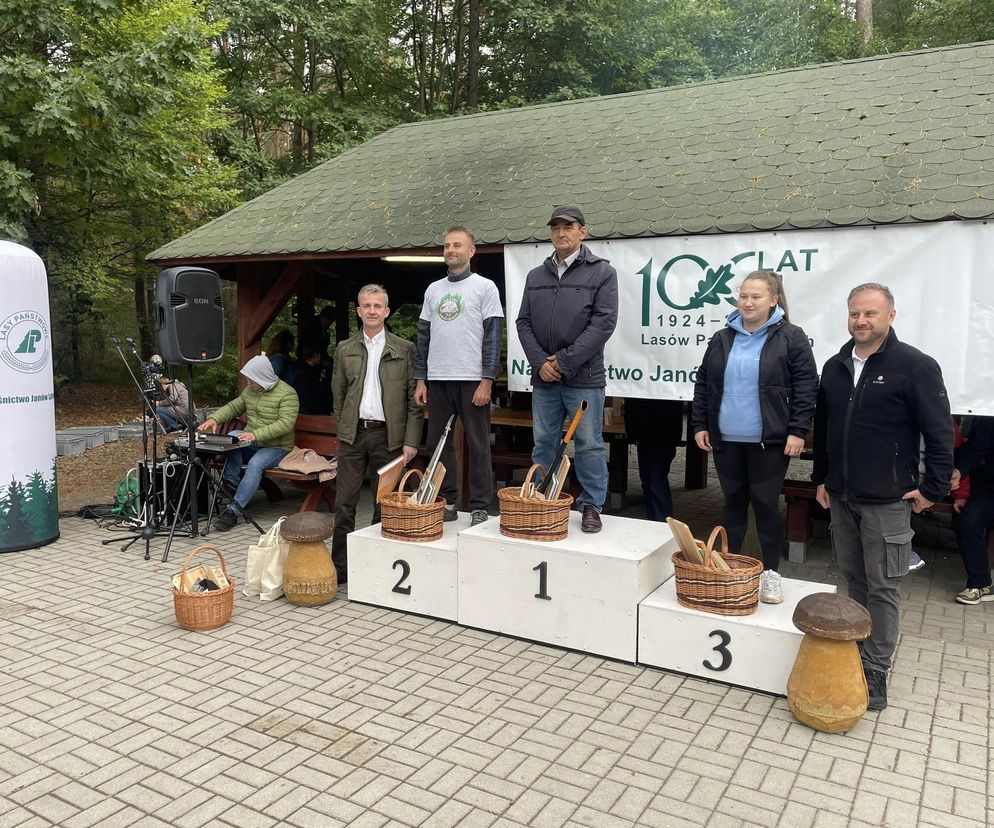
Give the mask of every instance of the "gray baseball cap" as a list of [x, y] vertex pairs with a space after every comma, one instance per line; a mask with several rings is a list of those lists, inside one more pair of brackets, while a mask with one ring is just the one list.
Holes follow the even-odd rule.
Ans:
[[582, 226], [586, 226], [586, 221], [581, 209], [575, 206], [566, 205], [555, 208], [548, 223], [550, 225], [557, 220], [563, 220], [571, 222], [577, 222]]

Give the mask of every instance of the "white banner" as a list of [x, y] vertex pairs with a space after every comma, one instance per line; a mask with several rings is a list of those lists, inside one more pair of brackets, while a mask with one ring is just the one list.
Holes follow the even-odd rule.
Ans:
[[0, 457], [4, 458], [0, 481], [0, 553], [35, 547], [54, 541], [59, 535], [56, 470], [55, 412], [51, 330], [47, 277], [43, 262], [35, 253], [17, 244], [0, 241], [0, 437]]
[[[994, 415], [994, 226], [984, 222], [944, 222], [926, 224], [763, 233], [651, 238], [592, 242], [587, 246], [596, 254], [610, 260], [619, 275], [619, 316], [616, 330], [606, 347], [607, 395], [687, 400], [693, 397], [693, 384], [708, 341], [734, 307], [741, 278], [756, 269], [771, 269], [782, 273], [791, 321], [803, 328], [812, 342], [819, 368], [848, 341], [846, 296], [852, 287], [871, 280], [887, 284], [895, 296], [897, 315], [894, 328], [899, 338], [932, 356], [940, 363], [954, 413]], [[527, 273], [552, 253], [551, 243], [505, 246], [504, 250], [508, 327], [508, 374], [510, 390], [529, 390], [530, 370], [518, 339], [515, 324]]]

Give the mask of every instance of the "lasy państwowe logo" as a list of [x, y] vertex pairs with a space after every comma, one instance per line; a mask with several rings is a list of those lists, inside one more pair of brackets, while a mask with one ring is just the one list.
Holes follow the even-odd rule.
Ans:
[[0, 358], [11, 368], [22, 373], [36, 373], [47, 365], [50, 354], [50, 341], [47, 322], [43, 314], [30, 310], [22, 310], [9, 315], [0, 325]]

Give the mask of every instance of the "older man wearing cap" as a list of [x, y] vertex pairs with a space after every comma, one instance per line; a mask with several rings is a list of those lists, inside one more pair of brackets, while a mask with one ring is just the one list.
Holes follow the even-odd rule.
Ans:
[[578, 206], [562, 206], [553, 211], [549, 224], [554, 253], [528, 274], [516, 324], [518, 335], [531, 368], [534, 445], [532, 460], [548, 470], [561, 439], [564, 421], [585, 399], [590, 405], [574, 436], [575, 451], [573, 468], [582, 490], [576, 504], [582, 512], [581, 528], [585, 532], [598, 532], [601, 528], [600, 514], [607, 494], [608, 473], [602, 430], [606, 380], [603, 348], [615, 329], [618, 311], [617, 273], [607, 260], [596, 256], [582, 242], [588, 233], [587, 221]]

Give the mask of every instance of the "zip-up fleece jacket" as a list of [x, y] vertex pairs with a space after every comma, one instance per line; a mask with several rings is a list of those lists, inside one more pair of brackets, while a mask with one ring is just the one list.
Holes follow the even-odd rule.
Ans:
[[[416, 447], [420, 445], [423, 426], [423, 411], [413, 402], [416, 385], [413, 368], [415, 346], [410, 342], [386, 331], [384, 347], [378, 367], [387, 434], [387, 448], [392, 451], [407, 445]], [[356, 334], [338, 343], [336, 351], [332, 387], [338, 439], [352, 445], [355, 441], [358, 429], [359, 413], [367, 367], [368, 355], [361, 329]]]
[[246, 421], [245, 430], [255, 434], [257, 445], [261, 447], [280, 448], [288, 451], [294, 447], [294, 431], [299, 408], [299, 403], [296, 391], [281, 379], [267, 390], [261, 391], [249, 386], [236, 398], [217, 411], [212, 417], [216, 422], [223, 423], [244, 415]]
[[[852, 357], [853, 339], [823, 365], [815, 422], [815, 456], [813, 482], [825, 485], [830, 495], [856, 502], [881, 503], [895, 502], [916, 488], [930, 501], [938, 501], [947, 495], [953, 467], [954, 436], [949, 403], [938, 362], [915, 348], [899, 341], [892, 328], [882, 346], [867, 359], [855, 389]], [[919, 438], [924, 438], [924, 477], [919, 477]]]
[[604, 347], [616, 327], [618, 312], [618, 288], [616, 271], [607, 260], [595, 255], [582, 244], [579, 253], [560, 280], [553, 255], [528, 273], [516, 325], [518, 336], [532, 370], [531, 383], [536, 386], [553, 385], [539, 378], [539, 370], [549, 355], [555, 355], [562, 372], [562, 384], [572, 387], [602, 388], [606, 386]]
[[[818, 383], [817, 367], [808, 338], [801, 328], [782, 319], [770, 328], [760, 354], [758, 395], [762, 421], [762, 443], [785, 444], [788, 434], [804, 438], [810, 430], [816, 404]], [[697, 375], [691, 417], [693, 432], [708, 430], [712, 446], [720, 445], [719, 416], [723, 392], [725, 365], [736, 335], [734, 328], [724, 327], [711, 338]]]

